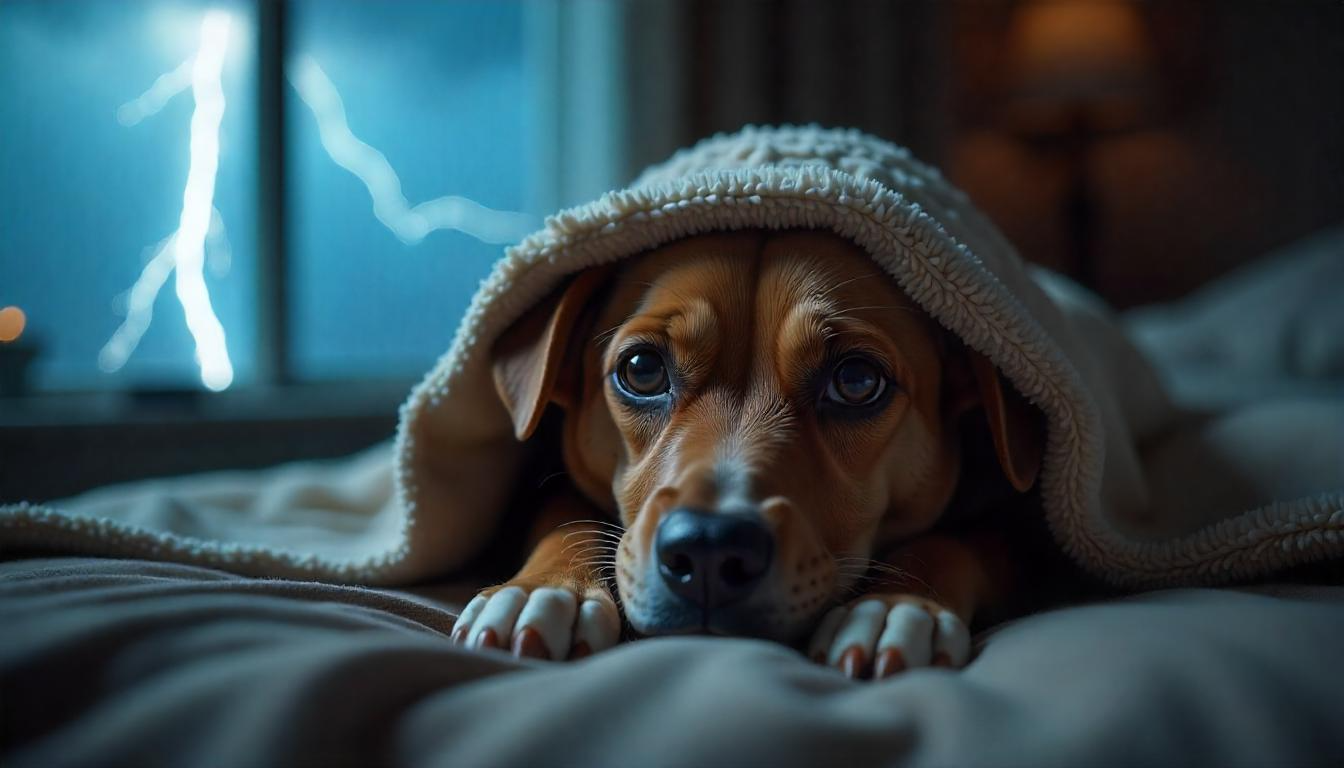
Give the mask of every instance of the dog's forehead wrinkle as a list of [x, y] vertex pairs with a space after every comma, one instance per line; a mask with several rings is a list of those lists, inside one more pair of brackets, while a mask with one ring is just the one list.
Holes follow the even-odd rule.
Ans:
[[797, 395], [815, 370], [820, 367], [826, 356], [829, 337], [824, 319], [826, 312], [824, 301], [805, 300], [789, 308], [772, 339], [762, 339], [761, 369], [774, 372], [780, 378], [779, 385], [784, 391]]

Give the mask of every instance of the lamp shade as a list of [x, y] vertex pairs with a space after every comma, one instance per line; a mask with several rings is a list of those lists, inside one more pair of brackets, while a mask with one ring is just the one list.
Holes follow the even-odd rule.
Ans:
[[1048, 130], [1063, 114], [1084, 111], [1096, 130], [1125, 128], [1140, 120], [1150, 106], [1153, 75], [1153, 52], [1143, 19], [1134, 3], [1121, 0], [1036, 0], [1023, 3], [1014, 12], [1007, 35], [1009, 75], [1008, 91], [1010, 119], [1021, 127]]

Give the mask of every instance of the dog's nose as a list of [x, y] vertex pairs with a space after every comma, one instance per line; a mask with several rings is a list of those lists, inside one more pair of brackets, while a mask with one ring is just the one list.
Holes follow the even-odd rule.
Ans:
[[758, 585], [770, 567], [774, 540], [764, 523], [755, 517], [735, 514], [714, 514], [694, 509], [678, 508], [667, 513], [660, 522], [655, 539], [655, 548], [661, 576], [673, 593], [708, 610], [744, 598]]

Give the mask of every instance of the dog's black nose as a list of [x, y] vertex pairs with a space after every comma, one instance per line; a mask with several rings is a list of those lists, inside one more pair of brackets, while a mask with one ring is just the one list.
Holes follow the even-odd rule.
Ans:
[[752, 516], [733, 514], [714, 514], [687, 508], [678, 508], [667, 513], [659, 523], [654, 543], [660, 574], [673, 593], [705, 609], [712, 609], [746, 597], [758, 584], [769, 569], [773, 547], [772, 536], [762, 521]]

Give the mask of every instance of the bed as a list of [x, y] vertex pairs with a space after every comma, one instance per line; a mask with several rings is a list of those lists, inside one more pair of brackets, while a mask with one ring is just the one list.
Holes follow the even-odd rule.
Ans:
[[[965, 670], [919, 669], [882, 683], [853, 682], [781, 645], [742, 639], [660, 638], [629, 643], [574, 664], [519, 661], [499, 652], [461, 650], [446, 640], [457, 610], [480, 584], [462, 577], [424, 582], [411, 589], [381, 589], [300, 578], [260, 578], [245, 572], [119, 556], [111, 545], [97, 557], [27, 548], [10, 539], [0, 549], [0, 762], [7, 766], [124, 765], [803, 765], [807, 764], [998, 765], [1344, 765], [1344, 590], [1337, 573], [1317, 571], [1225, 589], [1164, 589], [1055, 608], [986, 629], [975, 637], [976, 655]], [[1327, 291], [1315, 301], [1285, 301], [1321, 284], [1340, 285], [1344, 236], [1337, 231], [1179, 304], [1132, 314], [1125, 321], [1185, 407], [1209, 412], [1264, 401], [1273, 420], [1286, 408], [1324, 435], [1344, 435], [1344, 317]], [[148, 516], [210, 525], [243, 505], [280, 510], [315, 492], [331, 503], [362, 503], [359, 489], [387, 488], [390, 445], [350, 459], [103, 489], [66, 504], [90, 515], [133, 498]], [[1327, 460], [1344, 459], [1338, 440], [1298, 446]], [[288, 535], [301, 542], [313, 534], [297, 524]]]
[[1174, 590], [1049, 611], [996, 627], [977, 638], [979, 654], [965, 671], [922, 670], [880, 683], [854, 683], [782, 646], [751, 640], [690, 638], [643, 640], [569, 665], [515, 660], [499, 652], [467, 652], [446, 642], [455, 607], [470, 590], [449, 587], [403, 592], [240, 577], [197, 567], [112, 559], [40, 558], [13, 560], [0, 566], [0, 612], [6, 624], [0, 670], [4, 696], [3, 737], [7, 766], [144, 765], [611, 765], [1159, 765], [1338, 765], [1344, 754], [1341, 635], [1344, 631], [1344, 587], [1276, 585], [1232, 590]]

